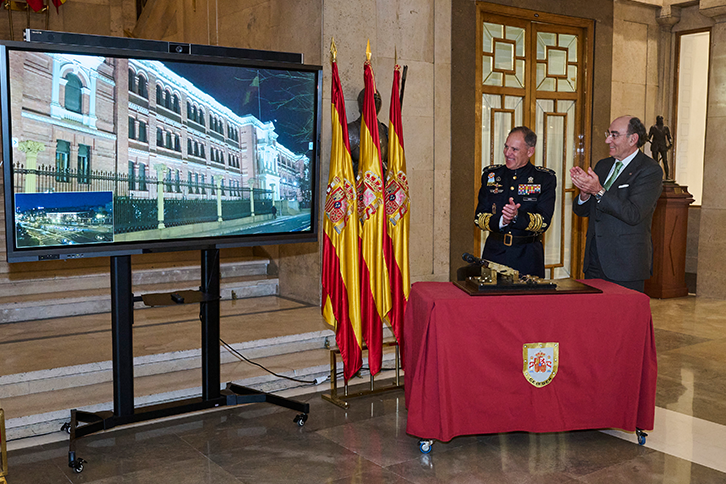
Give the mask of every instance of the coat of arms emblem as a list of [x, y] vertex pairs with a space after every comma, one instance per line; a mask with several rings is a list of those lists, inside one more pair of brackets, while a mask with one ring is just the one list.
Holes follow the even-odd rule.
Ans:
[[552, 342], [546, 343], [529, 343], [523, 345], [523, 373], [525, 378], [535, 387], [543, 387], [549, 384], [553, 380], [557, 373], [559, 364], [559, 343]]

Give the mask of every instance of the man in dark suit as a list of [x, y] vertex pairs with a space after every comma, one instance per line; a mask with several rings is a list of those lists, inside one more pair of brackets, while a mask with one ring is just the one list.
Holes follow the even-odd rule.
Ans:
[[554, 210], [556, 191], [556, 176], [553, 170], [531, 164], [530, 158], [535, 152], [537, 135], [528, 128], [520, 125], [510, 131], [504, 146], [505, 165], [490, 165], [483, 170], [475, 218], [475, 224], [483, 231], [489, 232], [481, 258], [514, 268], [522, 275], [545, 276], [544, 250], [541, 239], [543, 234], [549, 227]]
[[662, 190], [662, 170], [657, 163], [638, 149], [647, 141], [646, 129], [637, 117], [623, 116], [614, 120], [606, 134], [606, 142], [610, 147], [610, 157], [600, 161], [586, 172], [579, 167], [574, 167], [570, 171], [573, 184], [580, 190], [580, 195], [573, 200], [573, 210], [576, 215], [589, 218], [584, 261], [585, 277], [604, 279], [638, 291], [643, 292], [645, 280], [652, 276], [652, 254], [651, 223], [656, 204]]

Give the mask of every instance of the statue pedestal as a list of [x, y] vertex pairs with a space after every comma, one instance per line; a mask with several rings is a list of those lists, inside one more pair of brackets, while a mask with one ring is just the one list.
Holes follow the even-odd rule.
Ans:
[[681, 186], [671, 181], [664, 181], [662, 193], [657, 203], [652, 222], [653, 256], [653, 274], [651, 278], [645, 281], [645, 292], [648, 296], [656, 298], [669, 298], [686, 296], [688, 292], [685, 280], [685, 268], [688, 214], [689, 205], [694, 201], [686, 186]]

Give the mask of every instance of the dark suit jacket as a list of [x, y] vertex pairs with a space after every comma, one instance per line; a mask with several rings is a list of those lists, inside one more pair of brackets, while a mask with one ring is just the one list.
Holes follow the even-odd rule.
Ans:
[[[573, 200], [573, 212], [581, 217], [589, 217], [584, 262], [584, 270], [588, 268], [591, 242], [595, 237], [600, 264], [605, 275], [612, 280], [621, 281], [633, 281], [650, 279], [652, 272], [652, 249], [651, 230], [652, 218], [656, 204], [662, 190], [662, 170], [656, 161], [639, 151], [635, 157], [622, 172], [604, 195], [599, 202], [592, 196], [583, 204], [578, 204], [579, 196]], [[616, 160], [611, 157], [599, 161], [594, 169], [602, 185]]]

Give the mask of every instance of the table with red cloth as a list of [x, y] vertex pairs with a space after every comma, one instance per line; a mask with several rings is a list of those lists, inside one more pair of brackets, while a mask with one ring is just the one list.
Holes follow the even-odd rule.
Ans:
[[[653, 429], [657, 364], [652, 321], [648, 296], [602, 280], [586, 280], [587, 285], [601, 289], [603, 293], [537, 295], [471, 296], [451, 283], [419, 282], [412, 286], [405, 314], [404, 332], [405, 393], [407, 410], [407, 433], [420, 438], [447, 441], [459, 435], [497, 433], [514, 431], [553, 432], [586, 429], [616, 428], [628, 431]], [[535, 387], [523, 375], [523, 348], [526, 343], [559, 343], [559, 369], [547, 386]]]

